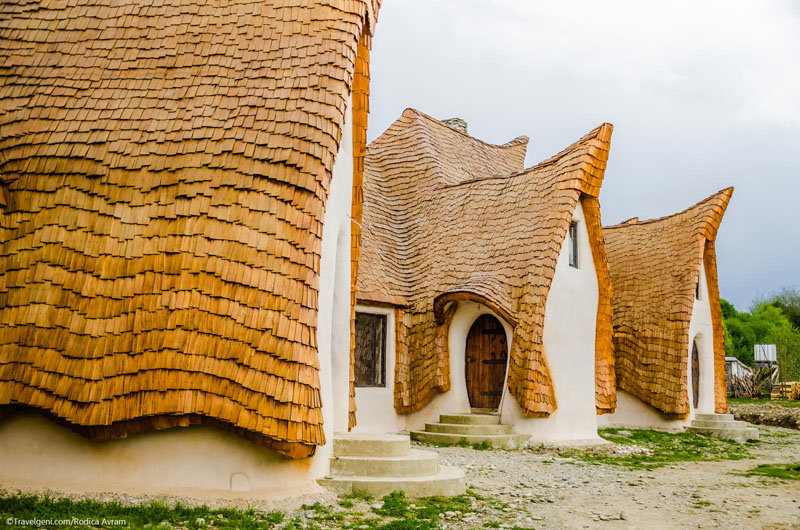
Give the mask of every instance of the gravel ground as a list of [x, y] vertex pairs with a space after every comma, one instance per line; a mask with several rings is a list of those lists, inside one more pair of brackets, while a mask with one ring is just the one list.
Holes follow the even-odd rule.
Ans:
[[[470, 491], [484, 498], [472, 500], [471, 514], [447, 512], [438, 526], [443, 530], [538, 528], [547, 529], [597, 528], [610, 529], [714, 528], [737, 529], [800, 529], [800, 481], [783, 481], [768, 477], [746, 476], [744, 472], [764, 463], [776, 464], [800, 462], [800, 432], [777, 427], [759, 426], [762, 442], [752, 447], [753, 459], [677, 463], [649, 471], [631, 470], [621, 466], [583, 462], [576, 458], [575, 447], [536, 447], [519, 451], [480, 451], [469, 448], [449, 447], [445, 448], [423, 447], [439, 453], [441, 463], [465, 468]], [[339, 506], [335, 495], [321, 488], [302, 497], [279, 502], [259, 503], [251, 500], [221, 499], [210, 506], [233, 506], [268, 511], [277, 509], [287, 512], [287, 520], [301, 521], [299, 528], [360, 528], [348, 522], [350, 515], [343, 521], [320, 521], [319, 514], [299, 506], [319, 501], [336, 512], [372, 512], [382, 504], [380, 500], [352, 500], [355, 505], [346, 509]], [[108, 493], [90, 495], [95, 500], [140, 504], [154, 500], [150, 497]], [[636, 446], [607, 444], [601, 448], [593, 447], [591, 451], [607, 451], [618, 454], [647, 454], [647, 449]], [[160, 496], [159, 501], [179, 502], [190, 506], [200, 504], [197, 500], [183, 497], [165, 498]], [[274, 530], [286, 530], [282, 524]]]
[[479, 493], [505, 501], [511, 509], [506, 525], [542, 528], [636, 528], [649, 529], [672, 528], [767, 528], [771, 529], [800, 528], [800, 483], [769, 478], [743, 476], [742, 473], [762, 463], [787, 463], [800, 461], [800, 433], [786, 429], [760, 426], [762, 441], [753, 451], [756, 459], [733, 461], [679, 463], [650, 471], [630, 470], [617, 466], [585, 463], [557, 457], [558, 450], [529, 450], [517, 452], [477, 451], [461, 448], [434, 448], [440, 455], [442, 463], [460, 466], [466, 470], [468, 483]]

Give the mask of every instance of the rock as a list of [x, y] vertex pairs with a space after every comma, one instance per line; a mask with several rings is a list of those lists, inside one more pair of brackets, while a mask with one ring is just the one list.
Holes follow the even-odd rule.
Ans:
[[632, 435], [633, 434], [629, 431], [625, 430], [619, 430], [621, 431], [617, 431], [616, 435], [628, 437]]
[[195, 522], [198, 525], [205, 525], [206, 523], [205, 519], [201, 517], [199, 518], [197, 518]]

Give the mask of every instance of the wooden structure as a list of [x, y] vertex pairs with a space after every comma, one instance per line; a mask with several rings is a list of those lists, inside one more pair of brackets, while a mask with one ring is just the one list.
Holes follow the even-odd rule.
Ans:
[[728, 187], [678, 214], [642, 222], [635, 218], [618, 225], [604, 228], [604, 233], [613, 293], [614, 346], [616, 357], [617, 386], [672, 418], [684, 418], [690, 413], [688, 373], [691, 351], [690, 323], [702, 265], [705, 270], [713, 331], [714, 401], [716, 412], [723, 413], [727, 411], [724, 342], [717, 278], [715, 240], [717, 232], [734, 189]]
[[448, 334], [455, 304], [469, 300], [486, 306], [512, 326], [507, 386], [527, 417], [549, 416], [557, 407], [548, 362], [542, 350], [545, 305], [559, 254], [577, 204], [583, 205], [599, 290], [595, 340], [596, 408], [599, 413], [613, 411], [616, 402], [611, 335], [611, 293], [600, 220], [598, 197], [607, 161], [612, 125], [603, 124], [558, 154], [526, 170], [523, 166], [528, 138], [522, 136], [503, 145], [491, 145], [467, 135], [462, 124], [450, 126], [410, 108], [368, 147], [364, 185], [363, 237], [357, 298], [363, 303], [395, 307], [397, 320], [394, 407], [402, 415], [420, 410], [438, 394], [450, 389]]
[[494, 409], [498, 408], [504, 387], [508, 357], [506, 336], [502, 324], [493, 315], [483, 315], [476, 320], [469, 331], [466, 347], [466, 380], [470, 404], [473, 408]]
[[[369, 46], [381, 0], [233, 0], [225, 2], [103, 0], [11, 1], [0, 4], [0, 44], [4, 63], [0, 78], [0, 403], [0, 416], [17, 407], [34, 407], [94, 440], [123, 437], [142, 431], [204, 423], [227, 429], [290, 457], [307, 457], [324, 442], [317, 336], [319, 282], [323, 217], [349, 103], [352, 99], [354, 176], [353, 217], [359, 219], [367, 111]], [[355, 230], [352, 260], [358, 262], [358, 234]]]

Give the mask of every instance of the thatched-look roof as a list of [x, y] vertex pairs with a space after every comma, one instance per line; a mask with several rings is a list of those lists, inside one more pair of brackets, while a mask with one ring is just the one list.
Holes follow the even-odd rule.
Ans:
[[520, 137], [504, 145], [490, 145], [410, 108], [368, 147], [365, 170], [363, 232], [358, 295], [363, 302], [391, 304], [399, 308], [396, 359], [395, 408], [403, 413], [419, 410], [438, 393], [449, 389], [448, 319], [447, 302], [468, 299], [483, 302], [514, 325], [508, 382], [511, 392], [528, 415], [543, 416], [553, 412], [557, 406], [542, 342], [545, 303], [561, 247], [578, 200], [584, 203], [602, 291], [598, 323], [598, 351], [598, 409], [613, 409], [615, 390], [610, 336], [611, 322], [609, 285], [604, 255], [597, 198], [604, 173], [612, 127], [605, 123], [559, 154], [527, 170], [523, 169], [527, 138]]
[[644, 221], [633, 218], [622, 224], [603, 228], [613, 291], [613, 315], [617, 381], [619, 387], [672, 417], [685, 417], [690, 411], [687, 383], [688, 357], [690, 343], [689, 330], [697, 283], [700, 276], [701, 264], [705, 267], [714, 334], [715, 393], [716, 408], [720, 412], [726, 412], [724, 345], [716, 266], [715, 238], [734, 188], [727, 188], [680, 213], [666, 217]]
[[92, 438], [118, 437], [144, 430], [205, 422], [229, 429], [291, 457], [308, 456], [323, 439], [316, 336], [321, 236], [325, 203], [356, 69], [357, 54], [373, 30], [380, 0], [258, 0], [143, 2], [136, 0], [8, 0], [0, 3], [0, 360], [0, 405], [36, 407]]

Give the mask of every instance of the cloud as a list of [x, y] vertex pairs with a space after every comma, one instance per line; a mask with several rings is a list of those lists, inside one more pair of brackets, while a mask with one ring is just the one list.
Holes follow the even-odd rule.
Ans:
[[410, 105], [439, 118], [460, 116], [468, 120], [472, 135], [499, 144], [523, 133], [532, 137], [527, 164], [534, 164], [564, 147], [604, 120], [615, 124], [612, 151], [601, 200], [606, 223], [633, 216], [654, 217], [678, 211], [730, 184], [738, 187], [719, 237], [721, 289], [742, 307], [756, 290], [765, 291], [799, 281], [794, 271], [800, 269], [800, 225], [793, 213], [800, 190], [799, 167], [794, 158], [800, 141], [800, 13], [795, 1], [744, 2], [679, 0], [667, 3], [573, 0], [562, 2], [532, 2], [528, 0], [400, 0], [383, 4], [372, 53], [372, 91], [369, 139], [376, 137]]

